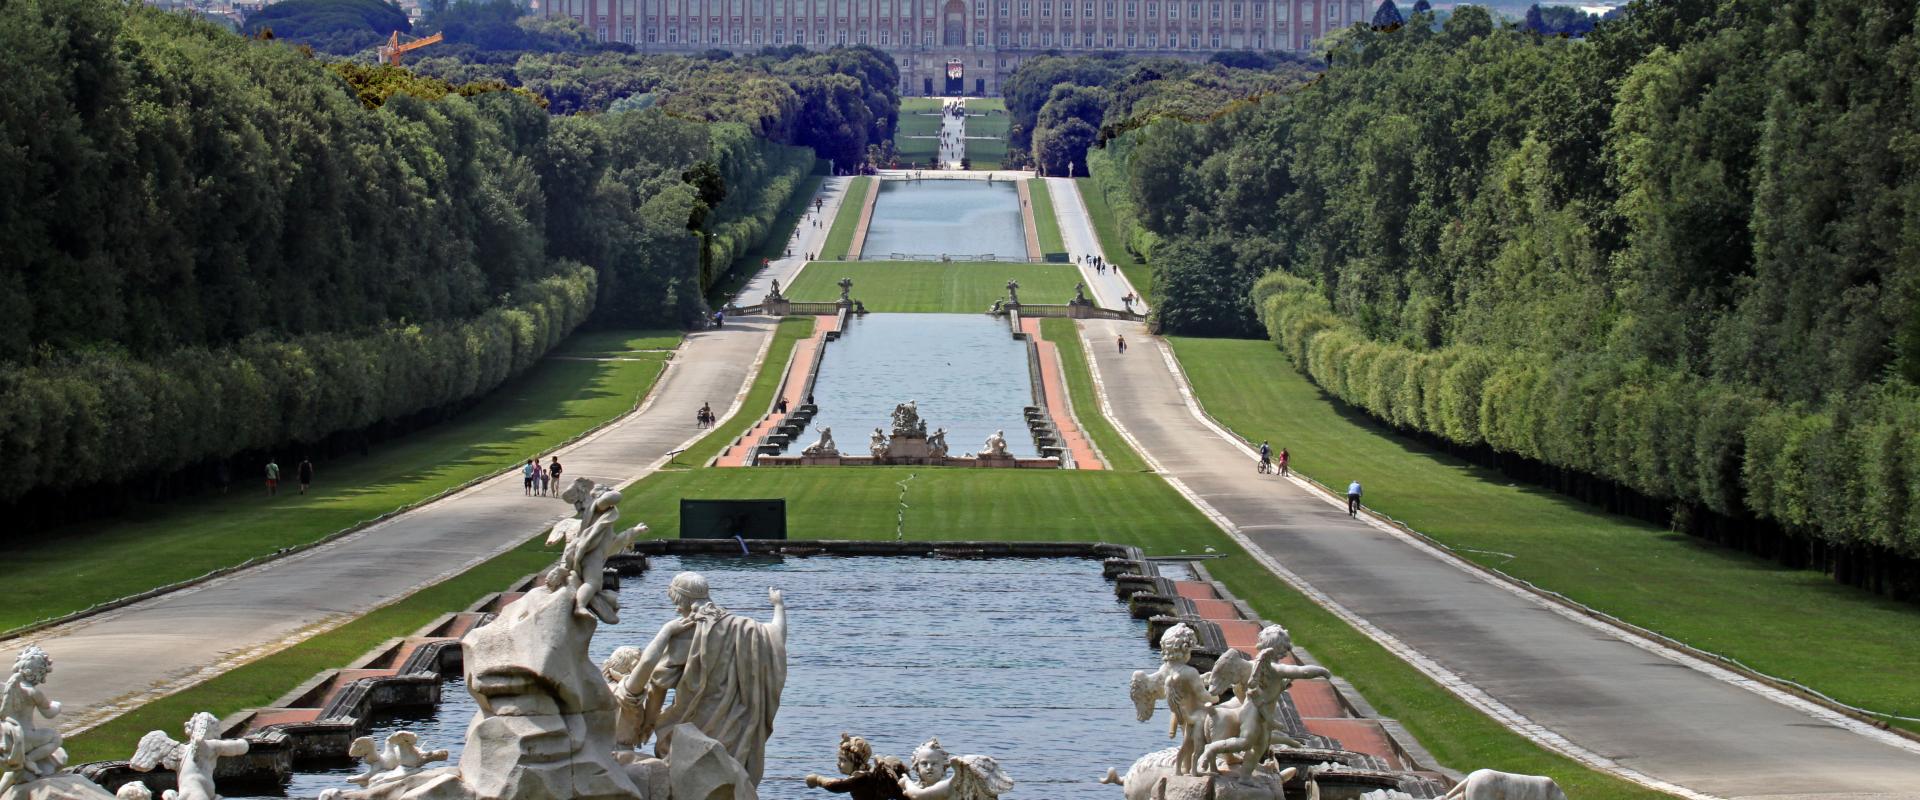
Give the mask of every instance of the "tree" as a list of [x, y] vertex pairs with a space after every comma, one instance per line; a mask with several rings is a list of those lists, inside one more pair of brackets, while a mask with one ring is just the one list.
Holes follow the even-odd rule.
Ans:
[[1078, 118], [1071, 118], [1059, 125], [1047, 128], [1035, 136], [1034, 156], [1047, 175], [1086, 175], [1086, 151], [1098, 138], [1098, 131], [1086, 121]]
[[1526, 31], [1537, 34], [1548, 32], [1541, 8], [1538, 4], [1530, 5], [1525, 14], [1521, 28]]
[[1416, 0], [1410, 10], [1410, 15], [1432, 14], [1432, 7], [1428, 0]]
[[1402, 25], [1405, 21], [1393, 0], [1382, 0], [1373, 16], [1371, 24], [1375, 30], [1387, 30], [1396, 28]]

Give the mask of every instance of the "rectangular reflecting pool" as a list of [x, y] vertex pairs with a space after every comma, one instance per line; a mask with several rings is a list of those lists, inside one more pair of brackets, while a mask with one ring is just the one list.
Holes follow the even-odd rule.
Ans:
[[801, 438], [801, 446], [814, 440], [822, 426], [831, 427], [842, 453], [864, 456], [874, 427], [890, 432], [891, 415], [896, 405], [914, 400], [929, 431], [945, 427], [952, 456], [979, 451], [989, 435], [1003, 429], [1011, 452], [1022, 457], [1039, 455], [1024, 420], [1024, 408], [1034, 402], [1027, 344], [1012, 338], [1004, 321], [982, 314], [873, 314], [850, 318], [842, 337], [826, 346], [812, 393], [819, 412]]
[[[1010, 797], [1056, 800], [1113, 800], [1121, 790], [1096, 783], [1109, 765], [1124, 771], [1136, 757], [1169, 746], [1164, 703], [1150, 722], [1136, 722], [1126, 687], [1133, 669], [1154, 669], [1159, 657], [1145, 642], [1145, 623], [1130, 618], [1095, 560], [1070, 558], [965, 560], [897, 557], [767, 557], [655, 556], [646, 575], [622, 582], [622, 624], [599, 628], [592, 655], [597, 663], [621, 645], [644, 646], [675, 612], [664, 591], [674, 573], [691, 569], [707, 576], [717, 605], [763, 621], [770, 617], [766, 587], [782, 588], [789, 611], [788, 676], [772, 737], [760, 797], [781, 800], [832, 796], [804, 785], [806, 773], [834, 774], [835, 748], [842, 730], [868, 738], [878, 754], [910, 759], [913, 748], [934, 736], [954, 755], [979, 753], [994, 756], [1017, 783]], [[381, 741], [393, 730], [414, 730], [425, 748], [449, 748], [456, 764], [475, 704], [459, 681], [447, 683], [439, 707], [414, 715], [375, 719], [371, 734]], [[301, 771], [286, 788], [285, 797], [312, 798], [358, 771], [343, 764], [339, 769]]]
[[951, 255], [957, 260], [980, 256], [1020, 259], [1027, 258], [1024, 226], [1016, 187], [1009, 181], [923, 179], [919, 180], [879, 180], [879, 192], [861, 255], [862, 260], [890, 260], [895, 254], [928, 256]]

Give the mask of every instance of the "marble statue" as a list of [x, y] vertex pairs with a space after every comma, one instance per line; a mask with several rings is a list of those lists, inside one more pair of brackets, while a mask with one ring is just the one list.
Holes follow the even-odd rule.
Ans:
[[892, 414], [892, 435], [897, 437], [924, 438], [927, 434], [926, 423], [919, 415], [917, 409], [917, 401], [911, 400], [906, 403], [898, 404]]
[[854, 281], [849, 277], [843, 277], [837, 284], [841, 290], [839, 302], [844, 303], [850, 303], [850, 291]]
[[[1098, 783], [1122, 786], [1124, 800], [1187, 800], [1191, 798], [1232, 798], [1236, 800], [1287, 800], [1284, 784], [1299, 775], [1299, 769], [1291, 767], [1277, 772], [1265, 772], [1252, 779], [1242, 779], [1229, 774], [1178, 775], [1173, 767], [1178, 757], [1178, 748], [1167, 748], [1144, 756], [1134, 762], [1123, 778], [1112, 768]], [[1308, 798], [1318, 797], [1317, 787], [1309, 781]]]
[[1004, 458], [1009, 456], [1008, 445], [1004, 437], [1004, 430], [998, 430], [986, 439], [983, 445], [983, 449], [979, 456], [983, 457], [991, 457]]
[[[765, 743], [772, 730], [786, 676], [786, 612], [781, 591], [768, 588], [774, 618], [767, 623], [732, 614], [711, 601], [708, 583], [699, 573], [683, 572], [673, 578], [667, 591], [679, 615], [664, 625], [614, 691], [619, 703], [639, 717], [638, 742], [655, 733], [657, 756], [673, 761], [673, 726], [687, 723], [719, 743], [758, 784], [765, 766]], [[662, 709], [668, 691], [673, 693], [673, 704]]]
[[594, 617], [610, 625], [618, 622], [618, 593], [604, 589], [604, 571], [608, 557], [626, 549], [636, 535], [647, 530], [644, 524], [621, 532], [615, 524], [620, 516], [617, 507], [622, 498], [621, 493], [583, 478], [576, 478], [560, 496], [575, 506], [577, 516], [557, 522], [545, 542], [550, 546], [565, 541], [562, 566], [571, 573], [567, 583], [574, 587], [576, 613]]
[[776, 278], [771, 281], [772, 287], [767, 299], [784, 299], [779, 280]]
[[1014, 784], [992, 757], [983, 755], [949, 756], [935, 737], [915, 750], [911, 766], [916, 785], [906, 777], [899, 778], [899, 786], [907, 800], [992, 800], [1011, 790]]
[[934, 458], [946, 458], [949, 454], [949, 446], [946, 439], [946, 432], [944, 428], [939, 428], [929, 435], [927, 440], [930, 456]]
[[870, 744], [863, 738], [841, 733], [836, 766], [844, 778], [828, 778], [815, 774], [808, 774], [804, 780], [808, 787], [851, 796], [853, 800], [902, 800], [906, 797], [900, 784], [906, 773], [906, 767], [895, 758], [887, 757], [875, 759]]
[[820, 435], [817, 441], [802, 451], [802, 456], [838, 456], [839, 452], [833, 438], [830, 426], [823, 426], [820, 430]]
[[1008, 293], [1007, 305], [1016, 306], [1020, 304], [1017, 294], [1017, 290], [1019, 287], [1017, 280], [1009, 280], [1006, 285]]
[[1175, 774], [1187, 775], [1196, 774], [1200, 748], [1207, 744], [1200, 738], [1200, 724], [1209, 700], [1201, 674], [1188, 663], [1199, 638], [1192, 628], [1183, 623], [1172, 626], [1161, 637], [1162, 664], [1155, 672], [1135, 671], [1130, 681], [1129, 692], [1136, 708], [1138, 721], [1144, 722], [1150, 719], [1159, 700], [1164, 699], [1170, 712], [1169, 737], [1179, 736], [1181, 740], [1175, 763]]
[[388, 735], [384, 748], [376, 750], [375, 740], [369, 736], [358, 737], [351, 744], [347, 755], [360, 759], [367, 769], [364, 773], [347, 778], [347, 782], [366, 787], [399, 779], [418, 772], [428, 763], [448, 760], [449, 750], [422, 751], [418, 747], [418, 736], [410, 731], [398, 731]]
[[213, 739], [218, 719], [209, 712], [197, 712], [184, 725], [185, 742], [176, 742], [161, 730], [151, 731], [141, 738], [129, 763], [133, 769], [146, 773], [162, 765], [176, 773], [177, 789], [164, 791], [161, 800], [217, 800], [214, 777], [218, 759], [246, 754], [250, 745], [243, 739]]
[[152, 792], [143, 782], [135, 780], [124, 784], [116, 791], [114, 797], [118, 800], [152, 800]]
[[1473, 772], [1444, 795], [1442, 800], [1567, 800], [1567, 796], [1554, 780], [1548, 777], [1513, 774], [1487, 769], [1481, 769]]
[[873, 432], [870, 438], [870, 452], [874, 459], [878, 459], [885, 458], [887, 451], [887, 439], [886, 435], [881, 428], [876, 427]]
[[1257, 635], [1257, 653], [1237, 721], [1238, 731], [1217, 731], [1229, 735], [1209, 741], [1200, 755], [1206, 770], [1211, 771], [1220, 755], [1238, 755], [1242, 760], [1231, 772], [1243, 776], [1251, 776], [1275, 741], [1274, 728], [1278, 727], [1280, 703], [1286, 689], [1294, 680], [1330, 677], [1330, 672], [1322, 667], [1285, 664], [1282, 660], [1291, 650], [1290, 636], [1284, 627], [1271, 624]]
[[5, 793], [10, 787], [56, 775], [68, 760], [62, 736], [56, 728], [34, 725], [35, 714], [50, 720], [60, 715], [61, 703], [50, 698], [41, 686], [51, 674], [51, 657], [37, 645], [28, 645], [18, 656], [10, 675], [0, 687], [0, 793]]

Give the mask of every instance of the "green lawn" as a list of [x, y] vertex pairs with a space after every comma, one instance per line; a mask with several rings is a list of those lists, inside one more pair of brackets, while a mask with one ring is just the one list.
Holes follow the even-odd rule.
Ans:
[[1109, 470], [1126, 471], [1145, 471], [1149, 469], [1146, 463], [1119, 434], [1102, 412], [1086, 361], [1086, 355], [1075, 320], [1060, 318], [1045, 318], [1041, 322], [1044, 339], [1056, 343], [1062, 364], [1062, 370], [1074, 414], [1080, 426], [1099, 450]]
[[[1004, 103], [995, 98], [990, 104], [983, 100], [969, 100], [965, 132], [965, 151], [971, 167], [976, 170], [1001, 169], [1005, 164], [1010, 117], [1004, 113]], [[988, 111], [986, 116], [972, 116], [973, 112]], [[986, 139], [974, 137], [994, 137]]]
[[1054, 207], [1046, 181], [1042, 179], [1028, 179], [1026, 183], [1030, 195], [1036, 233], [1043, 256], [1065, 261], [1068, 255]]
[[877, 190], [877, 178], [869, 176], [851, 178], [847, 185], [846, 194], [839, 206], [834, 220], [820, 252], [815, 255], [818, 260], [837, 261], [845, 259], [859, 222], [859, 218], [869, 192]]
[[291, 451], [278, 456], [284, 479], [281, 494], [269, 499], [251, 470], [235, 476], [232, 493], [143, 508], [128, 514], [9, 541], [6, 546], [11, 578], [9, 601], [0, 607], [0, 630], [12, 629], [195, 577], [316, 540], [490, 474], [506, 469], [630, 410], [654, 383], [670, 353], [629, 351], [675, 346], [678, 333], [598, 332], [563, 344], [562, 350], [575, 355], [625, 353], [609, 360], [547, 359], [451, 421], [375, 446], [369, 456], [344, 458], [317, 464], [313, 492], [301, 497], [293, 479], [300, 454]]
[[1097, 235], [1104, 256], [1110, 264], [1118, 265], [1128, 280], [1150, 307], [1153, 302], [1152, 274], [1149, 266], [1136, 258], [1127, 250], [1116, 219], [1116, 211], [1108, 202], [1100, 186], [1087, 176], [1074, 179]]
[[916, 163], [924, 167], [937, 158], [938, 149], [937, 138], [909, 138], [916, 136], [933, 137], [940, 129], [943, 117], [939, 115], [942, 104], [938, 98], [908, 97], [901, 99], [898, 122], [894, 142], [894, 151], [900, 164], [904, 168]]
[[875, 312], [937, 312], [966, 313], [987, 311], [995, 301], [1006, 299], [1006, 283], [1010, 278], [1020, 282], [1019, 296], [1024, 303], [1064, 304], [1074, 296], [1074, 286], [1081, 280], [1077, 269], [1070, 265], [1014, 262], [916, 262], [866, 261], [809, 264], [786, 292], [794, 301], [819, 302], [838, 300], [838, 282], [843, 276], [854, 279], [852, 296]]
[[1358, 479], [1366, 485], [1369, 505], [1458, 550], [1463, 556], [1696, 647], [1736, 659], [1760, 671], [1809, 685], [1846, 703], [1905, 716], [1920, 716], [1920, 686], [1907, 671], [1887, 666], [1920, 662], [1920, 609], [1845, 587], [1818, 573], [1787, 569], [1633, 519], [1606, 514], [1548, 490], [1515, 484], [1499, 473], [1452, 458], [1392, 432], [1359, 412], [1339, 406], [1308, 382], [1274, 346], [1264, 341], [1175, 338], [1174, 347], [1207, 411], [1241, 435], [1289, 449], [1294, 469], [1332, 486]]
[[[1552, 776], [1573, 796], [1588, 800], [1635, 800], [1660, 796], [1591, 771], [1535, 747], [1478, 713], [1357, 632], [1278, 582], [1151, 472], [1003, 471], [887, 468], [669, 469], [649, 477], [627, 493], [622, 518], [649, 523], [655, 536], [676, 536], [679, 497], [787, 497], [794, 537], [893, 538], [903, 480], [908, 491], [904, 535], [916, 539], [1099, 540], [1140, 545], [1155, 554], [1200, 553], [1210, 548], [1225, 556], [1208, 562], [1215, 575], [1267, 617], [1286, 621], [1304, 647], [1362, 691], [1382, 712], [1402, 720], [1446, 764], [1463, 770], [1484, 767]], [[555, 554], [530, 544], [343, 627], [138, 709], [67, 744], [79, 761], [121, 756], [144, 731], [174, 725], [191, 710], [209, 710], [220, 715], [267, 702], [322, 669], [344, 665], [381, 641], [410, 631], [551, 562]], [[719, 428], [676, 463], [702, 463], [768, 405], [793, 343], [811, 331], [810, 318], [785, 319], [736, 423]], [[1059, 341], [1077, 413], [1110, 458], [1116, 458], [1117, 437], [1094, 409], [1083, 355], [1070, 331], [1054, 336], [1070, 321], [1047, 320], [1049, 338]]]

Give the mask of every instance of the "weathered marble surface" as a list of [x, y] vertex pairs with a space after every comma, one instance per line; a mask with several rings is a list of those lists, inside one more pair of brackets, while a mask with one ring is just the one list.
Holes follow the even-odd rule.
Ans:
[[74, 774], [63, 773], [11, 786], [0, 792], [0, 800], [112, 800], [116, 797], [91, 781]]
[[198, 712], [186, 721], [184, 728], [185, 742], [176, 742], [161, 730], [151, 731], [140, 739], [135, 753], [129, 763], [137, 771], [146, 772], [162, 766], [174, 771], [178, 788], [163, 792], [162, 800], [218, 800], [213, 777], [220, 757], [245, 755], [250, 745], [243, 739], [223, 739], [213, 738], [218, 719], [209, 712]]
[[20, 652], [9, 676], [0, 686], [0, 793], [15, 786], [55, 777], [68, 760], [58, 729], [34, 724], [35, 715], [51, 720], [60, 714], [61, 702], [52, 699], [41, 686], [51, 675], [52, 663], [50, 656], [38, 646], [29, 645]]
[[912, 779], [900, 778], [901, 793], [910, 800], [993, 800], [1013, 789], [1014, 782], [992, 757], [984, 755], [950, 756], [935, 737], [915, 750], [911, 766]]
[[1444, 796], [1444, 800], [1567, 800], [1567, 796], [1554, 780], [1548, 777], [1522, 775], [1487, 769], [1481, 769], [1471, 773]]

